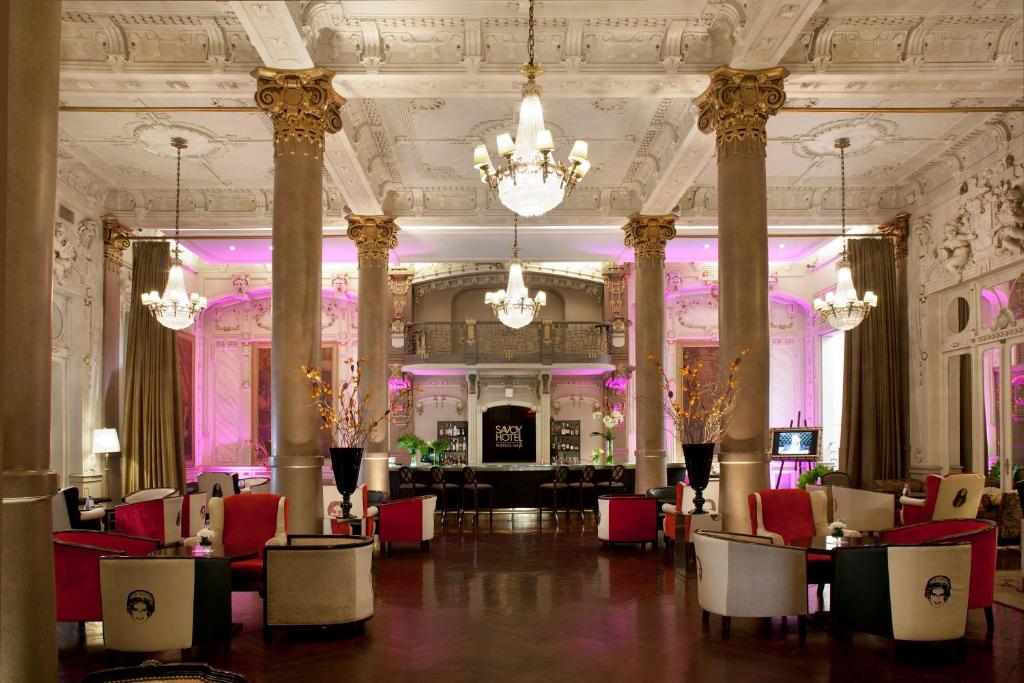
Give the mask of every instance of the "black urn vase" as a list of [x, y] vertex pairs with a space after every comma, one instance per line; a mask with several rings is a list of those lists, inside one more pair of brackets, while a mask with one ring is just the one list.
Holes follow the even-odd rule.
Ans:
[[683, 450], [689, 484], [695, 491], [694, 503], [696, 507], [689, 514], [707, 514], [703, 508], [704, 502], [703, 493], [709, 482], [715, 447], [715, 443], [701, 443], [699, 444], [683, 444]]
[[330, 447], [330, 452], [332, 469], [337, 487], [342, 496], [342, 518], [351, 519], [350, 511], [352, 507], [350, 497], [356, 488], [363, 454], [363, 448], [342, 448]]

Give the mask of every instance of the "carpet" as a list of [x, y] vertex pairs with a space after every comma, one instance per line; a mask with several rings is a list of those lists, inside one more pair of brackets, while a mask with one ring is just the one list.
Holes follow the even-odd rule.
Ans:
[[994, 600], [998, 603], [1024, 612], [1024, 591], [1021, 590], [1022, 586], [1022, 576], [1019, 571], [1011, 570], [1006, 571], [998, 571], [996, 575]]

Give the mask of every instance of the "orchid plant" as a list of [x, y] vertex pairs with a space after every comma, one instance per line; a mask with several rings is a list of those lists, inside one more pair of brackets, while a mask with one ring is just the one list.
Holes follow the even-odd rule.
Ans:
[[360, 393], [359, 388], [361, 375], [359, 364], [351, 360], [345, 360], [351, 376], [341, 384], [337, 398], [334, 397], [331, 387], [322, 377], [318, 369], [302, 366], [302, 371], [310, 381], [313, 389], [311, 397], [320, 414], [321, 429], [332, 431], [332, 441], [336, 447], [349, 448], [361, 448], [374, 432], [387, 418], [391, 411], [390, 406], [381, 414], [375, 417], [371, 413], [371, 407], [375, 396], [370, 392]]
[[662, 375], [662, 389], [665, 395], [664, 412], [672, 423], [675, 437], [682, 444], [702, 444], [719, 442], [725, 433], [735, 409], [739, 388], [738, 372], [742, 358], [749, 350], [745, 348], [730, 364], [727, 380], [707, 381], [702, 378], [703, 361], [681, 367], [681, 385], [674, 388], [663, 367], [654, 356], [648, 355], [648, 361], [655, 363]]
[[623, 422], [624, 416], [622, 412], [614, 409], [607, 413], [600, 411], [595, 411], [592, 416], [595, 420], [599, 421], [601, 425], [601, 429], [590, 433], [591, 436], [601, 436], [606, 442], [613, 441], [615, 437], [614, 430], [617, 426]]

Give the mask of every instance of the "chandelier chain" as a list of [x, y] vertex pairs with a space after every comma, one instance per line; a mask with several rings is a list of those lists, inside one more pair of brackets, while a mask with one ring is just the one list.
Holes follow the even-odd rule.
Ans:
[[535, 35], [534, 0], [529, 0], [528, 17], [528, 39], [527, 43], [528, 53], [528, 63], [531, 67], [535, 65], [535, 53], [534, 51]]
[[846, 197], [845, 164], [845, 146], [840, 146], [841, 176], [841, 222], [844, 245], [844, 252], [847, 246], [846, 227]]

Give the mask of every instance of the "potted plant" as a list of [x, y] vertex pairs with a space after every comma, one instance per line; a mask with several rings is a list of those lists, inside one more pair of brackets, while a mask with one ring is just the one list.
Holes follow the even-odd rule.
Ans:
[[443, 465], [450, 443], [447, 439], [439, 439], [426, 443], [424, 458], [425, 462], [429, 457], [429, 462], [434, 465]]
[[341, 386], [336, 400], [330, 387], [317, 369], [303, 366], [302, 371], [310, 381], [313, 389], [314, 406], [319, 409], [322, 430], [331, 430], [333, 446], [329, 449], [336, 485], [343, 498], [342, 507], [342, 518], [350, 518], [351, 503], [349, 498], [356, 488], [365, 442], [384, 421], [391, 412], [389, 408], [377, 417], [371, 414], [370, 405], [373, 398], [371, 391], [360, 395], [360, 369], [357, 363], [347, 359], [350, 376]]
[[658, 360], [652, 356], [648, 356], [648, 361], [655, 363], [662, 375], [662, 388], [665, 394], [664, 411], [673, 426], [673, 433], [683, 449], [689, 485], [695, 490], [694, 509], [690, 514], [706, 514], [703, 509], [704, 499], [702, 493], [709, 483], [715, 448], [725, 433], [735, 408], [738, 391], [738, 371], [743, 356], [748, 352], [745, 348], [730, 365], [727, 379], [707, 381], [702, 377], [703, 361], [681, 367], [681, 384], [676, 391]]
[[814, 484], [818, 482], [823, 475], [835, 470], [830, 466], [823, 463], [819, 463], [815, 467], [800, 474], [797, 483], [798, 489], [805, 489], [808, 484]]
[[607, 457], [607, 464], [613, 464], [614, 460], [614, 430], [624, 419], [624, 415], [618, 410], [614, 409], [609, 412], [595, 411], [591, 417], [599, 422], [601, 426], [600, 430], [591, 432], [590, 436], [598, 436], [603, 439], [605, 446], [604, 450]]
[[411, 433], [407, 433], [398, 437], [396, 442], [399, 447], [404, 449], [409, 453], [411, 466], [416, 466], [418, 456], [427, 452], [429, 445], [425, 440], [417, 435]]

